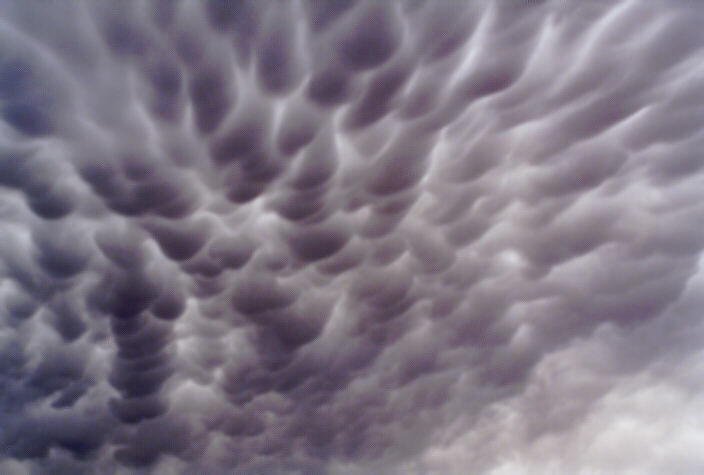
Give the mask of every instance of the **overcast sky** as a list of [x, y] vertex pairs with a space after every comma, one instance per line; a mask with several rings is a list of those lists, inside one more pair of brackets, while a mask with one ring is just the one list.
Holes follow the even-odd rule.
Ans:
[[704, 4], [694, 1], [372, 0], [188, 1], [9, 0], [0, 2], [0, 473], [73, 473], [538, 474], [704, 474]]

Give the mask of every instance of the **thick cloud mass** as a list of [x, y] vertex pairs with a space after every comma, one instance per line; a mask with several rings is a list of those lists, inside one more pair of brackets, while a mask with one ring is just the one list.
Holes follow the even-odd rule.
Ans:
[[438, 473], [704, 473], [704, 171], [704, 6], [691, 1], [322, 1], [0, 1], [0, 473]]

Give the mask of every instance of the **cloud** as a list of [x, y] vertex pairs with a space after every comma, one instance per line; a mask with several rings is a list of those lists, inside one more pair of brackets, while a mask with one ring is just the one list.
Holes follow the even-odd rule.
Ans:
[[480, 473], [590, 472], [681, 473], [704, 468], [695, 450], [704, 433], [695, 416], [701, 412], [703, 207], [701, 73], [704, 38], [699, 31], [704, 10], [693, 2], [639, 3], [359, 1], [233, 2], [209, 1], [5, 3], [0, 15], [0, 287], [0, 471], [163, 471], [311, 473]]

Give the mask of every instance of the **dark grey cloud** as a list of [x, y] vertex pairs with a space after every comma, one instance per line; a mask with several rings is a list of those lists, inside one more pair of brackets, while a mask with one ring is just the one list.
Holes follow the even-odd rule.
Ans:
[[6, 2], [0, 6], [0, 467], [2, 473], [110, 473], [121, 470], [166, 473], [579, 473], [583, 472], [690, 473], [701, 471], [704, 339], [701, 265], [704, 246], [703, 106], [704, 10], [696, 2], [352, 1]]

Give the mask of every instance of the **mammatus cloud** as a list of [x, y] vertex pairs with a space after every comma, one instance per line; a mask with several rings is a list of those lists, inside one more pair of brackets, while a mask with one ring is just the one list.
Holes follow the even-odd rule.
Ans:
[[0, 471], [6, 473], [149, 471], [159, 473], [696, 473], [704, 470], [704, 387], [704, 275], [701, 268], [704, 245], [704, 32], [704, 9], [697, 2], [353, 1], [89, 1], [4, 2], [0, 7]]

